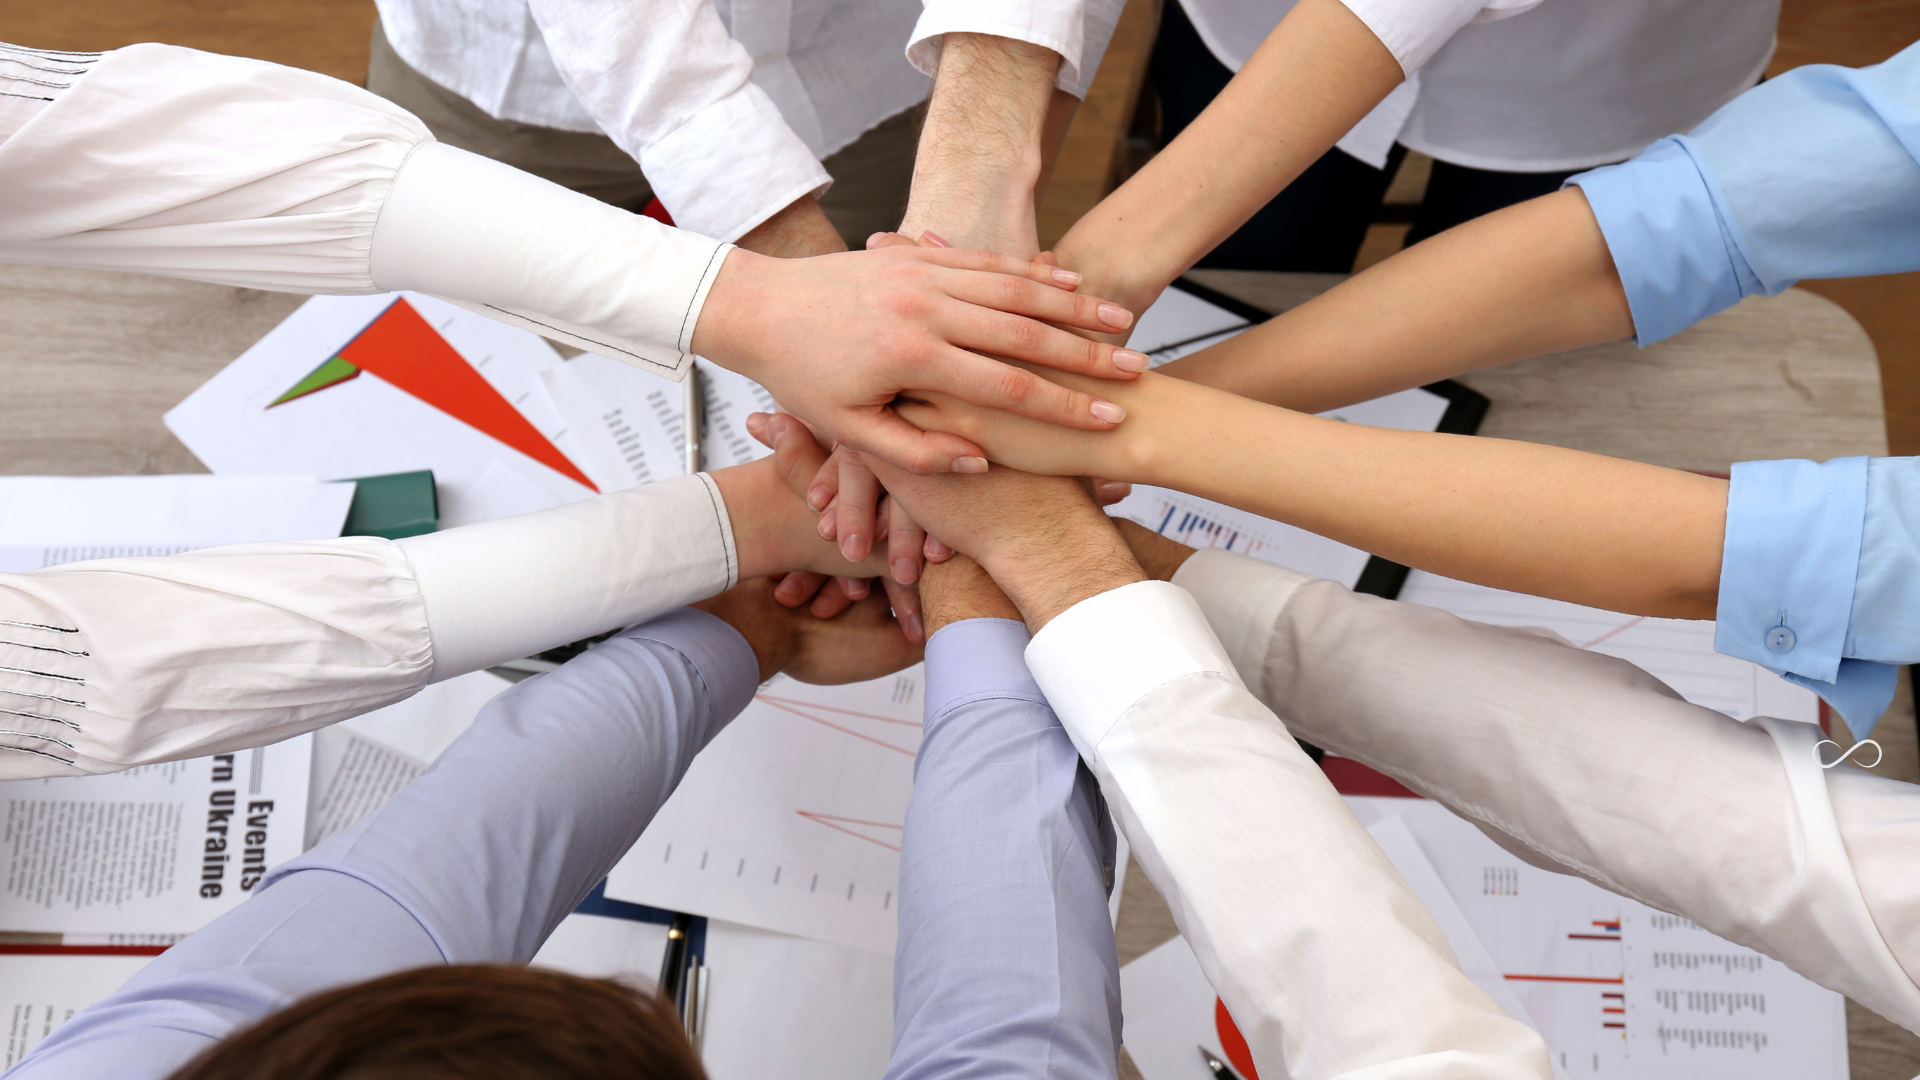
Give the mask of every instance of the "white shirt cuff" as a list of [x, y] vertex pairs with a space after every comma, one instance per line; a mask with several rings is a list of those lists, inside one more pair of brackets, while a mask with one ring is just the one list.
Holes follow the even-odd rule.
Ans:
[[418, 583], [433, 649], [432, 681], [439, 681], [640, 622], [730, 588], [738, 579], [738, 559], [728, 512], [718, 488], [707, 474], [695, 474], [554, 508], [398, 541]]
[[704, 108], [679, 128], [644, 148], [638, 158], [655, 193], [679, 227], [732, 242], [803, 196], [822, 194], [833, 180], [801, 138], [790, 127], [775, 104], [759, 86], [750, 84]]
[[1196, 673], [1219, 673], [1239, 682], [1236, 669], [1195, 601], [1185, 590], [1165, 582], [1144, 580], [1081, 601], [1050, 622], [1034, 638], [1026, 653], [1028, 666], [1082, 753], [1094, 746], [1136, 702], [1165, 683]]
[[1390, 51], [1408, 76], [1415, 73], [1461, 28], [1471, 22], [1492, 22], [1519, 14], [1538, 5], [1540, 0], [1355, 0], [1342, 0], [1350, 10], [1366, 24]]
[[906, 58], [929, 78], [937, 73], [944, 37], [948, 33], [974, 33], [1018, 40], [1050, 49], [1061, 56], [1062, 62], [1055, 86], [1079, 98], [1084, 98], [1117, 23], [1121, 5], [1101, 0], [1088, 0], [1083, 4], [1037, 4], [1027, 0], [989, 0], [985, 3], [956, 4], [949, 0], [932, 0], [928, 2], [909, 39]]
[[381, 291], [413, 290], [448, 299], [485, 314], [678, 380], [692, 361], [692, 339], [700, 311], [729, 249], [728, 245], [612, 207], [505, 165], [437, 142], [418, 146], [399, 169], [372, 235], [371, 274]]

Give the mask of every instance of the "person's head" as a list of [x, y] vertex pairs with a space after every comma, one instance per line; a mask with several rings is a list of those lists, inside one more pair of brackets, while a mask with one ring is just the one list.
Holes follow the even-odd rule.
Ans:
[[322, 993], [298, 1002], [229, 1037], [174, 1073], [170, 1080], [705, 1080], [703, 1069], [671, 1005], [611, 980], [591, 979], [545, 970], [503, 965], [458, 965], [415, 969]]

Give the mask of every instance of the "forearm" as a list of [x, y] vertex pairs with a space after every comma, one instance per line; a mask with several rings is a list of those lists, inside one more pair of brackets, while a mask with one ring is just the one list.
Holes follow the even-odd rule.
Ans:
[[1320, 412], [1514, 360], [1632, 336], [1633, 318], [1608, 246], [1580, 189], [1572, 188], [1476, 219], [1399, 253], [1314, 299], [1232, 339], [1157, 369], [1162, 373], [1302, 412]]
[[[1239, 682], [1190, 598], [1163, 583], [1141, 583], [1095, 597], [1058, 618], [1028, 649], [1028, 663], [1096, 776], [1144, 867], [1247, 1040], [1261, 1073], [1296, 1076], [1378, 1075], [1413, 1078], [1465, 1075], [1498, 1079], [1550, 1076], [1544, 1045], [1533, 1031], [1505, 1015], [1461, 974], [1436, 927], [1290, 734]], [[1350, 1000], [1362, 995], [1373, 1004], [1365, 1009], [1326, 1009], [1325, 1002]]]
[[1175, 277], [1216, 246], [1317, 159], [1405, 78], [1398, 62], [1368, 26], [1337, 0], [1300, 0], [1207, 110], [1151, 161], [1072, 228], [1056, 249], [1064, 266], [1087, 274], [1090, 288], [1140, 311]]
[[[980, 411], [907, 413], [916, 423], [954, 421], [946, 429], [976, 441], [995, 461], [1032, 472], [1093, 476], [1178, 489], [1286, 522], [1410, 566], [1465, 580], [1619, 611], [1681, 618], [1712, 618], [1718, 593], [1728, 485], [1713, 478], [1544, 445], [1367, 427], [1297, 413], [1149, 372], [1131, 384], [1110, 384], [1109, 396], [1128, 410], [1128, 422], [1107, 433], [1064, 432]], [[1075, 377], [1055, 373], [1048, 377], [1076, 387]]]
[[948, 33], [945, 39], [916, 159], [911, 200], [901, 231], [916, 239], [929, 228], [950, 243], [1030, 257], [1038, 251], [1034, 235], [1036, 190], [1051, 166], [1048, 150], [1056, 153], [1072, 110], [1072, 98], [1054, 90], [1060, 54], [1029, 42], [977, 33]]
[[[1195, 597], [1251, 690], [1300, 738], [1377, 768], [1447, 805], [1527, 862], [1595, 882], [1754, 948], [1910, 1027], [1920, 1022], [1912, 980], [1874, 960], [1881, 936], [1907, 971], [1920, 971], [1920, 898], [1906, 869], [1920, 850], [1911, 786], [1844, 768], [1821, 774], [1807, 745], [1778, 746], [1759, 722], [1743, 724], [1684, 700], [1625, 661], [1574, 648], [1538, 631], [1484, 626], [1427, 608], [1378, 600], [1274, 566], [1218, 551], [1201, 551], [1172, 576]], [[1828, 794], [1840, 831], [1823, 834], [1818, 815]], [[1865, 895], [1866, 911], [1845, 901], [1853, 877]], [[1798, 792], [1787, 777], [1797, 769], [1814, 780]]]
[[915, 762], [914, 794], [907, 815], [900, 880], [900, 940], [895, 981], [895, 1043], [888, 1080], [952, 1075], [993, 1062], [995, 1076], [1109, 1079], [1115, 1074], [1119, 1032], [1118, 972], [1106, 899], [1114, 852], [1112, 828], [1095, 783], [1025, 668], [1021, 653], [1029, 638], [1018, 622], [971, 617], [937, 631], [928, 644], [927, 730]]
[[82, 1014], [36, 1050], [49, 1076], [162, 1076], [203, 1047], [309, 993], [429, 963], [523, 963], [643, 831], [697, 753], [749, 700], [758, 680], [754, 655], [737, 633], [709, 615], [683, 611], [612, 639], [553, 673], [521, 684], [496, 698], [428, 772], [368, 817], [268, 876], [255, 898], [167, 952], [112, 998]]
[[810, 194], [802, 197], [740, 237], [736, 245], [759, 254], [782, 258], [799, 258], [847, 250], [846, 244], [827, 217], [814, 196]]

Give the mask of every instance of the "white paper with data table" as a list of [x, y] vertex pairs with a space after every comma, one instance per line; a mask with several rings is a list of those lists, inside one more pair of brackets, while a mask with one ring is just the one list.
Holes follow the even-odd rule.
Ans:
[[0, 930], [81, 934], [189, 934], [250, 897], [266, 871], [303, 851], [312, 737], [305, 735], [267, 747], [140, 767], [109, 775], [0, 782], [0, 857], [7, 871], [0, 897]]
[[1687, 921], [1604, 890], [1579, 878], [1545, 871], [1522, 862], [1440, 804], [1424, 799], [1349, 796], [1346, 800], [1361, 820], [1372, 825], [1396, 816], [1413, 836], [1553, 1052], [1555, 1069], [1568, 1078], [1611, 1080], [1844, 1080], [1848, 1073], [1844, 999], [1751, 949], [1725, 941]]
[[60, 954], [0, 955], [0, 1016], [7, 1027], [4, 1054], [0, 1054], [0, 1069], [11, 1067], [78, 1011], [111, 995], [151, 960], [152, 956]]
[[24, 573], [50, 566], [93, 559], [165, 555], [228, 544], [332, 538], [340, 535], [354, 494], [353, 483], [324, 483], [309, 475], [176, 475], [93, 477], [0, 477], [0, 572]]

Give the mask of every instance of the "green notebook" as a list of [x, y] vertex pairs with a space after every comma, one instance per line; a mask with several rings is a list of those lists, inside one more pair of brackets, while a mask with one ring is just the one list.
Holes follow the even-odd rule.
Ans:
[[431, 470], [359, 478], [354, 481], [357, 485], [341, 536], [369, 536], [397, 539], [434, 532], [437, 527], [438, 512], [437, 491]]

